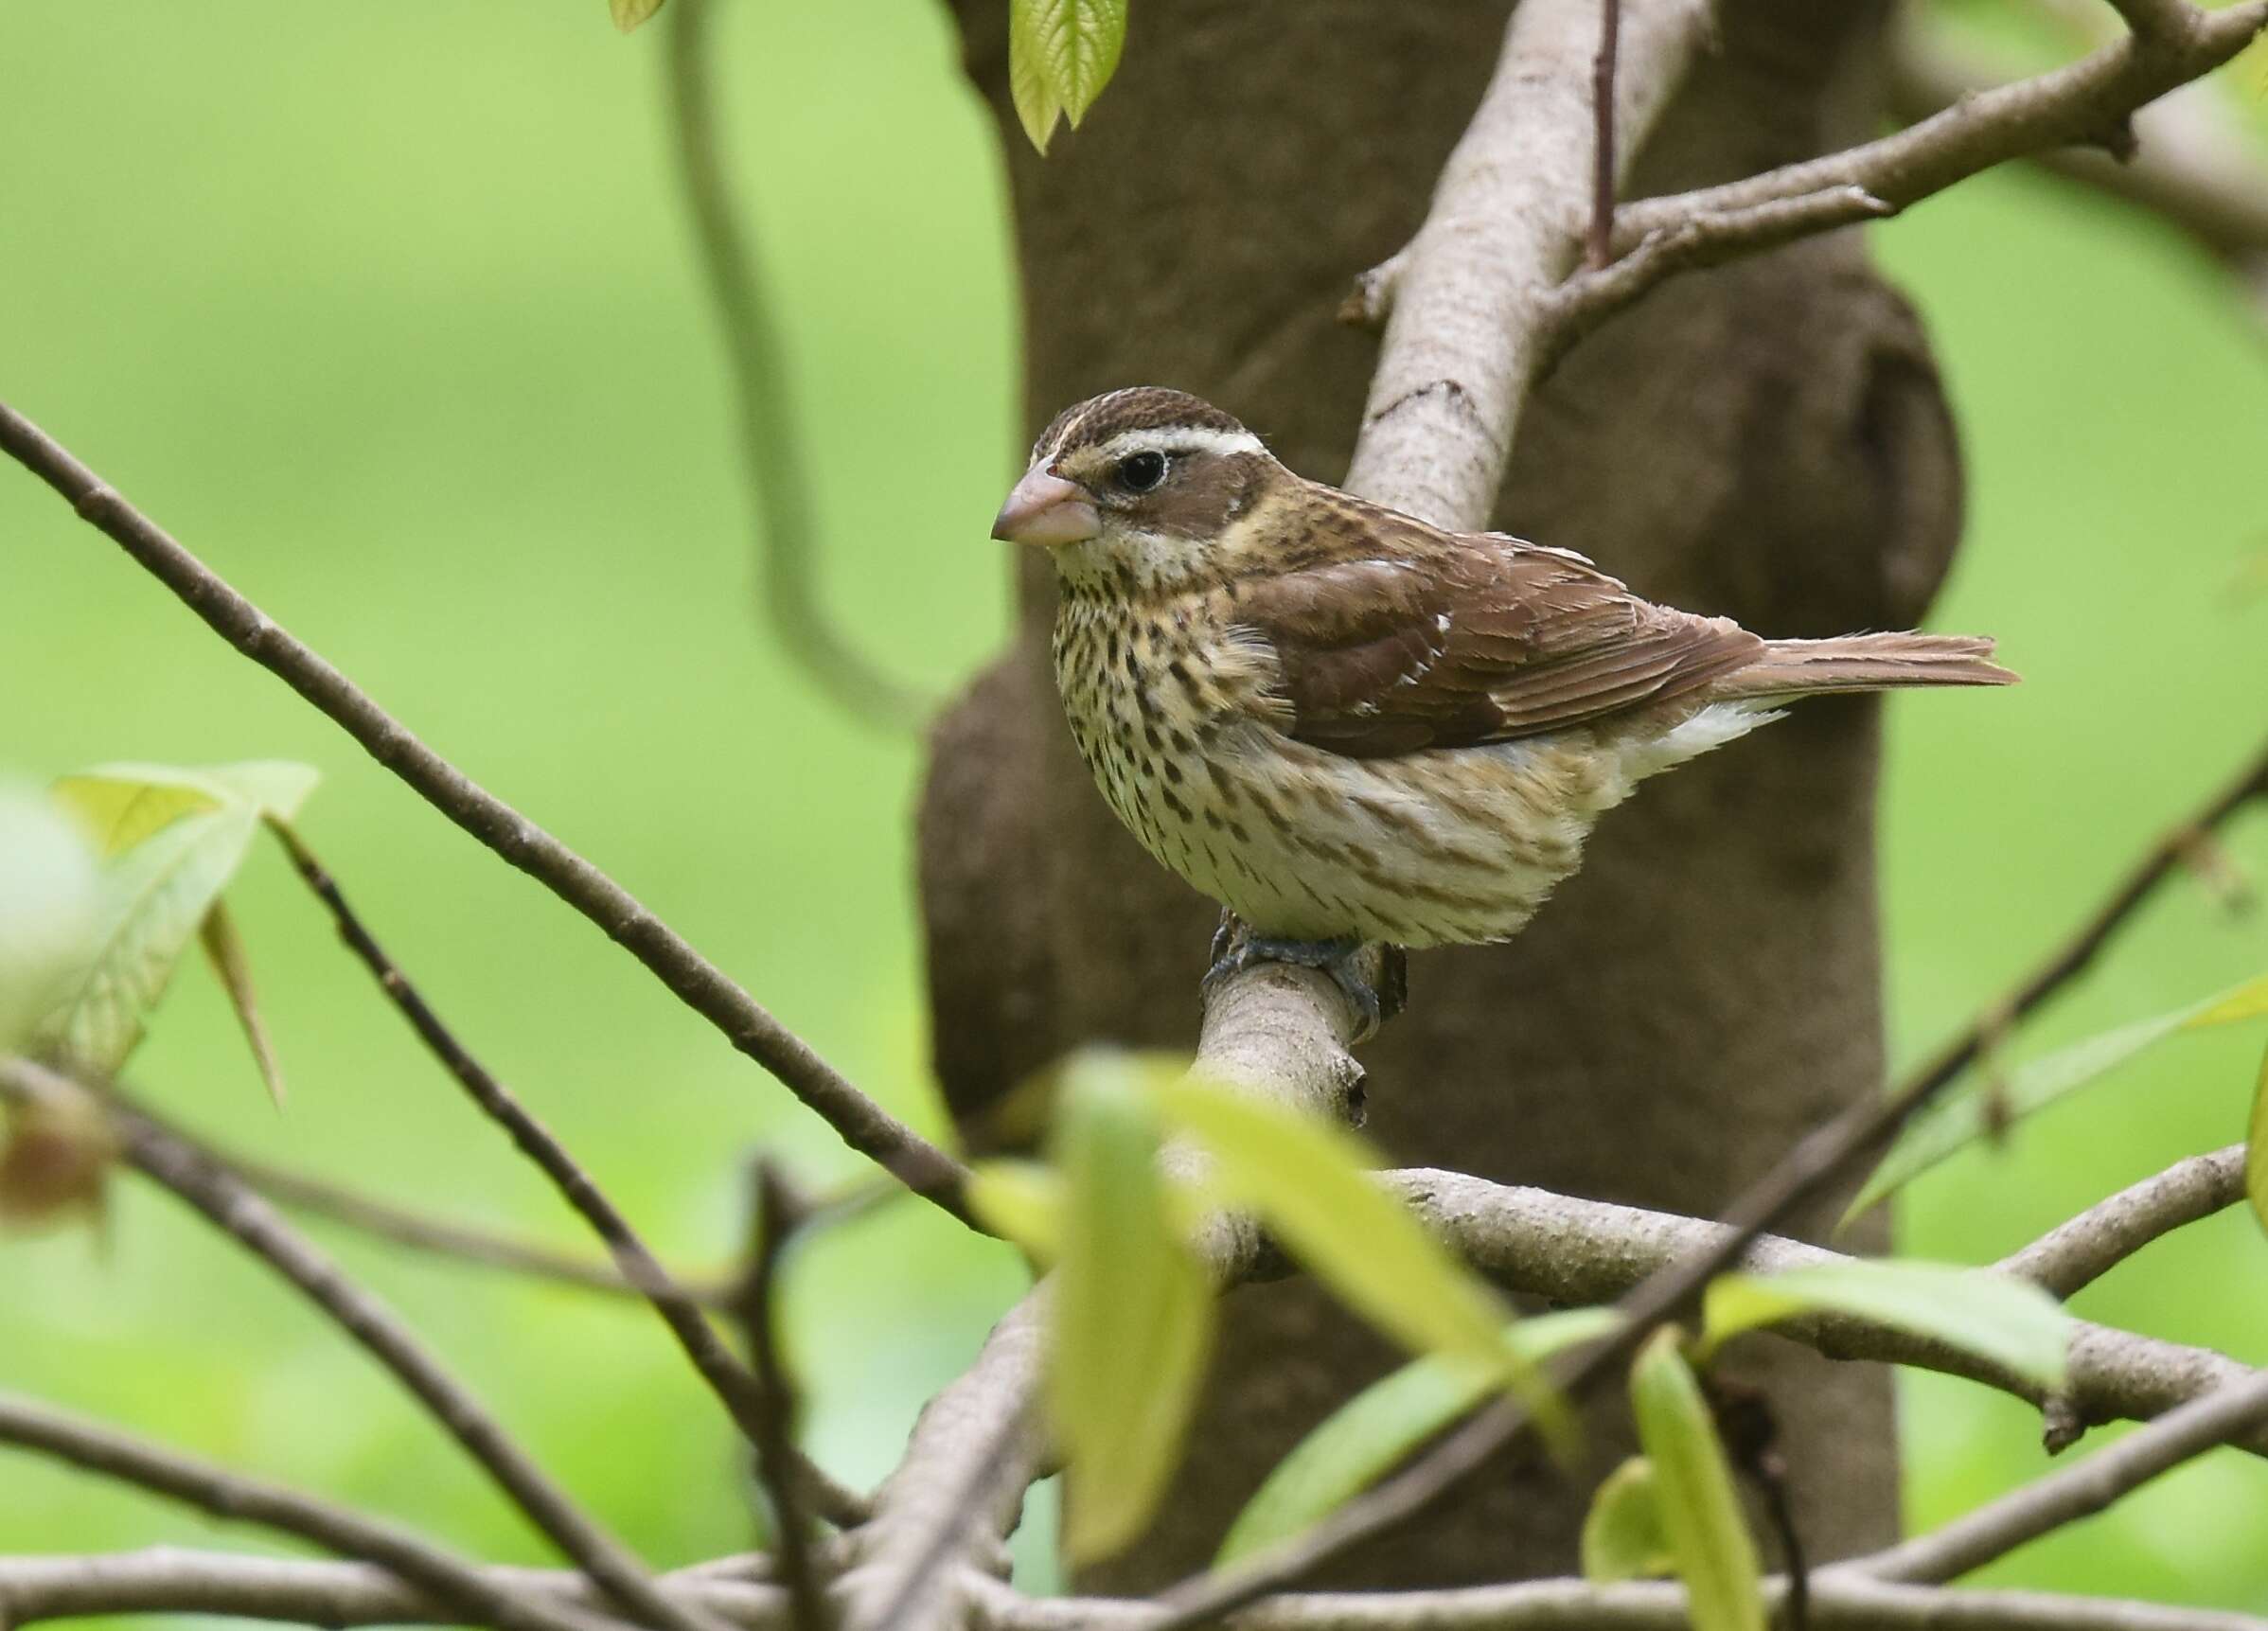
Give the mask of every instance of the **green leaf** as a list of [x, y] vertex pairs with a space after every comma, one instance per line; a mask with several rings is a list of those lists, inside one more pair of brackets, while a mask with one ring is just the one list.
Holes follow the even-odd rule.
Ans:
[[2027, 1063], [2010, 1075], [1996, 1093], [1973, 1086], [1942, 1099], [1915, 1117], [1874, 1172], [1844, 1216], [1849, 1221], [1942, 1160], [1993, 1130], [2035, 1112], [2093, 1083], [2168, 1037], [2268, 1015], [2268, 974], [2262, 974], [2215, 997], [2176, 1011], [2119, 1027]]
[[1807, 1267], [1771, 1275], [1727, 1274], [1710, 1283], [1704, 1297], [1704, 1344], [1710, 1351], [1737, 1334], [1804, 1314], [1830, 1312], [1849, 1315], [1981, 1356], [2052, 1391], [2064, 1382], [2071, 1321], [2055, 1298], [2030, 1283], [1958, 1266], [1899, 1260], [1852, 1260]]
[[1207, 1180], [1224, 1202], [1250, 1210], [1340, 1300], [1412, 1353], [1438, 1355], [1512, 1387], [1562, 1450], [1569, 1447], [1573, 1420], [1556, 1391], [1501, 1335], [1511, 1312], [1485, 1281], [1464, 1267], [1372, 1177], [1378, 1159], [1368, 1145], [1344, 1129], [1285, 1107], [1209, 1085], [1178, 1079], [1158, 1084], [1154, 1095], [1172, 1127], [1195, 1139], [1214, 1160]]
[[[1411, 1361], [1358, 1393], [1307, 1435], [1274, 1469], [1237, 1516], [1214, 1561], [1218, 1568], [1300, 1534], [1371, 1485], [1427, 1440], [1456, 1422], [1494, 1392], [1497, 1383], [1486, 1373], [1431, 1356]], [[1621, 1322], [1618, 1313], [1603, 1306], [1542, 1314], [1507, 1328], [1502, 1337], [1530, 1364], [1538, 1365], [1555, 1352], [1606, 1336]]]
[[1641, 1456], [1627, 1459], [1598, 1487], [1581, 1533], [1581, 1568], [1586, 1579], [1602, 1584], [1661, 1576], [1674, 1572], [1675, 1566], [1662, 1518], [1657, 1478], [1651, 1461]]
[[142, 764], [105, 764], [61, 778], [50, 790], [56, 803], [83, 825], [102, 860], [87, 942], [39, 1022], [34, 1038], [78, 1068], [104, 1075], [117, 1070], [140, 1037], [146, 1013], [161, 995], [182, 952], [206, 923], [225, 885], [240, 866], [260, 821], [286, 822], [295, 815], [319, 778], [310, 767], [282, 761], [251, 761], [195, 769]]
[[1631, 1391], [1639, 1444], [1653, 1466], [1659, 1518], [1676, 1571], [1688, 1590], [1688, 1618], [1694, 1631], [1765, 1631], [1758, 1556], [1739, 1504], [1732, 1476], [1708, 1404], [1681, 1349], [1683, 1333], [1674, 1326], [1660, 1329], [1640, 1352], [1632, 1371]]
[[1043, 53], [1034, 22], [1038, 0], [1011, 0], [1009, 14], [1009, 83], [1012, 102], [1029, 141], [1044, 155], [1063, 112], [1062, 103], [1043, 67]]
[[1058, 1114], [1055, 1160], [1065, 1184], [1060, 1253], [1053, 1282], [1054, 1341], [1050, 1371], [1050, 1399], [1058, 1433], [1069, 1457], [1065, 1545], [1072, 1558], [1088, 1561], [1119, 1551], [1144, 1528], [1176, 1466], [1211, 1338], [1214, 1301], [1201, 1270], [1179, 1237], [1158, 1162], [1159, 1133], [1139, 1069], [1121, 1059], [1100, 1055], [1084, 1059], [1069, 1073]]
[[2268, 1230], [2268, 1053], [2264, 1053], [2251, 1109], [2244, 1171], [2247, 1197], [2255, 1216]]
[[1028, 137], [1044, 153], [1060, 113], [1075, 129], [1111, 78], [1122, 55], [1127, 21], [1126, 0], [1011, 0], [1009, 17], [1010, 93]]
[[971, 1170], [966, 1193], [968, 1205], [983, 1223], [1036, 1259], [1052, 1263], [1060, 1253], [1064, 1184], [1053, 1170], [1037, 1162], [1014, 1160], [995, 1160], [977, 1163]]
[[200, 931], [200, 941], [237, 1015], [273, 1103], [280, 1108], [285, 1097], [284, 1081], [257, 1005], [247, 957], [224, 901], [216, 900], [205, 915]]
[[39, 1025], [34, 1039], [80, 1070], [108, 1075], [120, 1066], [142, 1036], [144, 1016], [161, 995], [182, 953], [248, 852], [259, 818], [251, 805], [236, 804], [182, 814], [111, 861], [100, 874], [90, 952], [65, 981], [59, 999]]
[[0, 783], [0, 1055], [20, 1052], [36, 1025], [62, 999], [67, 986], [91, 953], [90, 938], [96, 929], [99, 881], [97, 860], [81, 823], [59, 810], [46, 791]]
[[662, 7], [664, 0], [609, 0], [610, 9], [614, 26], [625, 34], [631, 32], [654, 15]]

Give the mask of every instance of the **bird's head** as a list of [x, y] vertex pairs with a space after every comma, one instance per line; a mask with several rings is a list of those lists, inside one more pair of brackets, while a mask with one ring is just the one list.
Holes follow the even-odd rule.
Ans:
[[1122, 573], [1138, 584], [1156, 587], [1226, 566], [1244, 520], [1285, 473], [1255, 434], [1222, 411], [1185, 392], [1139, 386], [1099, 396], [1068, 409], [1037, 438], [1028, 469], [994, 522], [995, 539], [1048, 547], [1064, 576], [1078, 581]]

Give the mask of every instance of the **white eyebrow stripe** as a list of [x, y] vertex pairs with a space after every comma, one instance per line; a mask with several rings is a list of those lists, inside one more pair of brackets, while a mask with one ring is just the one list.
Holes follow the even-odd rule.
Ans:
[[1100, 445], [1094, 454], [1106, 462], [1138, 450], [1169, 452], [1197, 452], [1225, 454], [1266, 452], [1262, 439], [1249, 431], [1228, 432], [1207, 428], [1162, 426], [1122, 432]]

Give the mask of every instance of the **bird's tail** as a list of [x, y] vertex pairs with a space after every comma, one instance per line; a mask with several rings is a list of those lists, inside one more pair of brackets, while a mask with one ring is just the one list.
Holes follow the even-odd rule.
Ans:
[[1998, 685], [2015, 683], [2019, 676], [1991, 661], [1995, 645], [1992, 638], [1885, 631], [1821, 639], [1770, 640], [1754, 662], [1714, 682], [1708, 690], [1712, 700], [1763, 701], [1816, 693], [1855, 692], [1934, 685]]

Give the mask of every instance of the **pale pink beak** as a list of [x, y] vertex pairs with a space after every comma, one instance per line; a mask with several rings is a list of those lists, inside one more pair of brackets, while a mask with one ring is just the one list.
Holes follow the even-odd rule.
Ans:
[[993, 524], [993, 539], [1030, 545], [1059, 546], [1094, 538], [1101, 530], [1100, 518], [1091, 494], [1085, 488], [1037, 468], [1028, 471], [1013, 489]]

